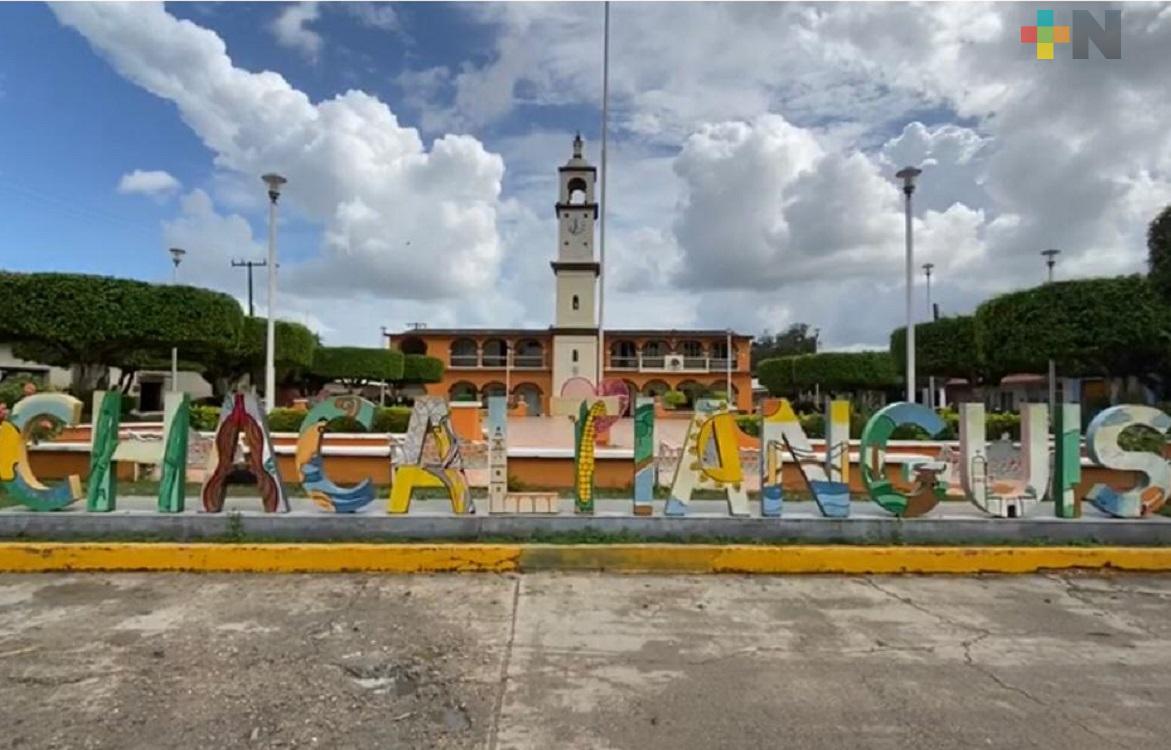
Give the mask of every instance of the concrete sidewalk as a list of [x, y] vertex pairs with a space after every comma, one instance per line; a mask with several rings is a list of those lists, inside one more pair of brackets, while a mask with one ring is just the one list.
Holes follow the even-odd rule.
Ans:
[[1171, 734], [1171, 576], [869, 577], [670, 577], [563, 574], [453, 576], [97, 574], [0, 575], [0, 691], [6, 746], [46, 748], [384, 748], [792, 748], [1162, 748]]

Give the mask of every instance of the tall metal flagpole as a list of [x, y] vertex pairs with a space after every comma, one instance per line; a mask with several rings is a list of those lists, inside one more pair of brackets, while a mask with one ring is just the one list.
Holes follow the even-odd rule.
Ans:
[[605, 272], [605, 237], [608, 194], [606, 187], [607, 175], [608, 87], [609, 34], [610, 18], [610, 2], [604, 2], [603, 78], [601, 156], [601, 197], [599, 237], [598, 343], [598, 367], [596, 384], [599, 388], [603, 380], [606, 357], [604, 327]]

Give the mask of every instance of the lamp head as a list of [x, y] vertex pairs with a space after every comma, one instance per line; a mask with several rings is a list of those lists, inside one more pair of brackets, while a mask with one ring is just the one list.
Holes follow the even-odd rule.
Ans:
[[903, 190], [905, 194], [909, 195], [914, 191], [916, 178], [922, 173], [921, 169], [915, 167], [907, 166], [897, 172], [895, 176], [903, 181]]
[[282, 176], [275, 173], [269, 173], [262, 176], [262, 179], [268, 187], [268, 193], [271, 201], [275, 203], [280, 196], [281, 188], [288, 181]]
[[174, 266], [178, 267], [183, 257], [186, 253], [186, 250], [176, 247], [169, 248], [169, 250]]

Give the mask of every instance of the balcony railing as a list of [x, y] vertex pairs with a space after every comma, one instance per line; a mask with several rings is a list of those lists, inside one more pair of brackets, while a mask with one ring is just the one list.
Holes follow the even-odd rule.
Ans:
[[[476, 369], [483, 368], [504, 369], [507, 363], [505, 355], [451, 355], [449, 367], [455, 369]], [[511, 367], [515, 369], [543, 369], [547, 367], [545, 355], [541, 354], [532, 354], [530, 355], [514, 355], [511, 359]]]
[[[696, 357], [677, 355], [653, 356], [646, 355], [634, 356], [618, 356], [610, 355], [607, 370], [624, 370], [644, 372], [703, 372], [722, 373], [727, 371], [729, 359], [721, 357]], [[737, 371], [738, 365], [733, 359], [732, 370]]]

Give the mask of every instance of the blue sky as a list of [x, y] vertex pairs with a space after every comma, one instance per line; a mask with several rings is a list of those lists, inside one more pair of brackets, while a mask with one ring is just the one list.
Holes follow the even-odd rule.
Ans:
[[[229, 267], [231, 257], [262, 257], [266, 230], [261, 171], [280, 170], [291, 177], [281, 209], [281, 315], [306, 322], [333, 343], [374, 343], [380, 325], [546, 326], [551, 322], [554, 178], [578, 129], [596, 162], [600, 119], [602, 9], [599, 4], [143, 3], [133, 6], [0, 4], [0, 266], [13, 269], [82, 271], [161, 280], [169, 278], [168, 244], [189, 249], [183, 279], [244, 297], [244, 273]], [[1060, 274], [1081, 276], [1142, 270], [1144, 223], [1171, 198], [1171, 107], [1165, 95], [1171, 10], [1160, 4], [1125, 4], [1123, 60], [1035, 60], [1016, 32], [1034, 17], [1037, 4], [718, 4], [614, 3], [613, 11], [606, 325], [732, 327], [751, 333], [809, 321], [833, 348], [881, 346], [902, 315], [901, 208], [892, 172], [908, 163], [925, 167], [915, 213], [919, 259], [936, 263], [933, 291], [945, 312], [963, 313], [991, 294], [1041, 280], [1040, 248], [1061, 246]]]

